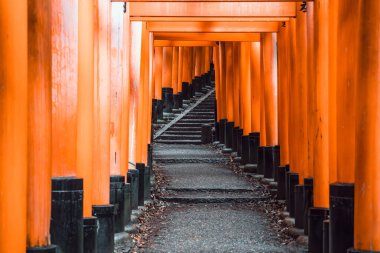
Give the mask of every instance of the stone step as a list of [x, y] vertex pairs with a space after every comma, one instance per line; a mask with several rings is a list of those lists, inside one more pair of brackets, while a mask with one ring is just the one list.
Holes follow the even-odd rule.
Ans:
[[166, 134], [166, 131], [164, 135], [163, 133], [160, 137], [159, 135], [159, 140], [201, 140], [201, 135], [177, 135], [179, 134], [174, 135]]
[[201, 131], [201, 126], [191, 127], [193, 126], [187, 127], [186, 126], [182, 127], [173, 126], [169, 128], [168, 131], [175, 131], [184, 132], [189, 131], [194, 132]]
[[201, 136], [202, 131], [196, 131], [192, 130], [188, 131], [183, 130], [181, 131], [177, 131], [167, 130], [166, 132], [165, 130], [165, 134], [174, 135], [197, 135]]
[[190, 118], [183, 118], [179, 121], [177, 122], [184, 123], [196, 123], [200, 124], [209, 123], [214, 123], [214, 119], [206, 119], [198, 118], [194, 119]]
[[193, 114], [189, 114], [185, 115], [182, 119], [205, 119], [214, 120], [214, 116], [213, 115], [209, 115]]
[[179, 127], [197, 127], [201, 128], [201, 124], [200, 123], [188, 122], [178, 122], [176, 123], [172, 126]]
[[191, 144], [198, 145], [202, 144], [201, 140], [155, 140], [156, 143], [167, 144]]

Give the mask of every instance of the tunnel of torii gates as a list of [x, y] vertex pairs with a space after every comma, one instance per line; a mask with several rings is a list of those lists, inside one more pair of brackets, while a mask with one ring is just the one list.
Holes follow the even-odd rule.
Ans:
[[140, 175], [151, 166], [152, 121], [160, 106], [167, 112], [185, 96], [197, 89], [205, 78], [215, 78], [216, 102], [216, 119], [214, 141], [224, 144], [226, 149], [241, 146], [242, 160], [250, 152], [248, 163], [258, 164], [257, 171], [278, 181], [279, 198], [285, 198], [290, 216], [296, 217], [296, 226], [308, 228], [310, 252], [321, 252], [323, 231], [329, 228], [330, 252], [376, 252], [380, 251], [380, 55], [380, 0], [317, 0], [304, 2], [292, 0], [204, 1], [132, 1], [125, 3], [106, 0], [0, 0], [0, 252], [56, 252], [55, 244], [62, 252], [93, 252], [81, 233], [98, 220], [97, 252], [112, 252], [113, 235], [105, 217], [115, 215], [110, 200], [112, 178], [123, 185], [128, 171], [136, 171]]

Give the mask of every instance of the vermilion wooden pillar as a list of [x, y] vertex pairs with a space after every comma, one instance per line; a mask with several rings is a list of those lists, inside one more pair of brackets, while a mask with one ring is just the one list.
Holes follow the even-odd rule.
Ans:
[[78, 15], [71, 15], [67, 10], [78, 13], [78, 2], [73, 0], [61, 2], [63, 0], [53, 0], [52, 3], [52, 94], [52, 104], [53, 108], [52, 115], [52, 168], [54, 177], [65, 176], [76, 176], [76, 160], [77, 114], [78, 70]]
[[380, 163], [379, 154], [380, 142], [379, 129], [380, 123], [379, 119], [380, 103], [379, 90], [380, 92], [380, 63], [379, 59], [380, 47], [380, 32], [379, 28], [380, 12], [380, 1], [370, 1], [360, 0], [360, 11], [358, 60], [357, 87], [355, 96], [356, 114], [356, 139], [355, 178], [355, 201], [354, 244], [354, 248], [361, 252], [369, 251], [374, 252], [380, 251], [380, 205], [379, 201], [380, 185]]
[[202, 73], [202, 64], [203, 60], [202, 57], [202, 47], [194, 47], [194, 66], [194, 76], [196, 77], [201, 75]]
[[123, 110], [122, 105], [123, 69], [123, 63], [126, 64], [123, 60], [123, 50], [126, 48], [123, 44], [123, 34], [124, 30], [123, 25], [124, 22], [123, 17], [123, 8], [122, 3], [114, 3], [112, 6], [111, 33], [111, 52], [110, 59], [111, 67], [110, 90], [110, 102], [111, 106], [110, 121], [110, 161], [109, 166], [111, 175], [116, 175], [120, 176], [125, 174], [127, 168], [121, 168], [121, 128], [122, 112]]
[[213, 58], [215, 73], [215, 87], [216, 101], [217, 113], [216, 118], [218, 123], [219, 122], [221, 118], [221, 100], [222, 102], [221, 95], [220, 75], [220, 62], [219, 51], [219, 47], [213, 47]]
[[161, 100], [162, 98], [162, 65], [163, 51], [163, 47], [155, 47], [154, 49], [155, 53], [154, 57], [155, 63], [155, 98]]
[[172, 66], [172, 72], [171, 81], [173, 90], [173, 94], [177, 94], [178, 92], [178, 61], [179, 51], [179, 47], [173, 47], [173, 51]]
[[262, 79], [264, 84], [264, 91], [265, 113], [266, 139], [266, 144], [271, 146], [278, 145], [277, 104], [277, 56], [276, 47], [277, 35], [274, 33], [262, 33], [263, 39], [263, 53], [262, 57], [263, 61], [263, 75]]
[[[232, 61], [230, 66], [231, 70], [231, 79], [227, 79], [231, 83], [231, 87], [229, 91], [230, 92], [232, 93], [233, 97], [233, 104], [230, 105], [233, 107], [233, 118], [232, 122], [234, 122], [234, 126], [237, 127], [243, 128], [243, 125], [241, 123], [241, 108], [240, 87], [240, 42], [232, 42]], [[229, 74], [228, 69], [227, 70], [227, 74]]]
[[240, 99], [242, 100], [241, 115], [242, 121], [243, 135], [248, 135], [252, 131], [251, 126], [251, 89], [250, 58], [250, 51], [251, 47], [250, 42], [241, 42], [240, 51], [240, 82], [241, 80], [240, 87]]
[[314, 206], [316, 207], [329, 208], [329, 160], [328, 127], [328, 116], [329, 112], [328, 95], [328, 89], [329, 79], [328, 72], [329, 68], [328, 63], [328, 50], [329, 46], [328, 33], [328, 0], [316, 0], [314, 3], [314, 21], [315, 35], [314, 39], [315, 55], [315, 83], [310, 83], [316, 86], [308, 86], [312, 89], [310, 93], [313, 94], [313, 112], [315, 125], [314, 140]]
[[303, 178], [313, 175], [308, 170], [308, 144], [307, 121], [308, 114], [307, 107], [307, 90], [308, 86], [307, 83], [308, 79], [307, 74], [307, 34], [306, 13], [302, 11], [297, 11], [296, 24], [296, 58], [295, 63], [296, 73], [294, 82], [289, 86], [292, 93], [292, 100], [296, 103], [293, 103], [294, 106], [293, 111], [295, 114], [295, 125], [292, 127], [296, 138], [293, 144], [296, 144], [295, 152], [294, 167], [292, 163], [291, 165], [292, 170], [299, 173], [299, 180], [300, 184], [303, 184]]
[[94, 36], [93, 31], [93, 1], [82, 0], [78, 2], [78, 8], [79, 12], [78, 21], [79, 30], [78, 37], [78, 101], [77, 142], [77, 167], [78, 175], [83, 178], [84, 192], [83, 212], [86, 217], [92, 216], [92, 181], [93, 149], [93, 112], [94, 98], [93, 94], [94, 86], [94, 61], [93, 40]]
[[163, 50], [163, 57], [162, 76], [162, 87], [167, 87], [172, 88], [172, 66], [173, 52], [173, 48], [171, 47], [164, 47]]
[[227, 99], [226, 88], [226, 53], [225, 55], [226, 49], [226, 42], [220, 42], [219, 49], [219, 68], [220, 86], [219, 84], [220, 90], [220, 109], [219, 111], [220, 115], [220, 119], [227, 119], [227, 109], [228, 105], [226, 99]]
[[110, 112], [110, 79], [111, 73], [110, 64], [111, 60], [110, 56], [111, 24], [111, 4], [105, 0], [96, 0], [94, 3], [94, 85], [94, 114], [93, 165], [93, 179], [92, 200], [94, 205], [102, 205], [109, 204], [109, 182], [110, 170], [108, 169], [110, 165]]
[[[233, 43], [231, 42], [225, 42], [225, 91], [226, 97], [225, 101], [226, 105], [226, 118], [228, 122], [234, 122], [235, 118], [234, 117], [234, 93], [233, 88], [234, 90], [233, 77]], [[221, 70], [224, 71], [224, 69]]]
[[307, 92], [308, 104], [307, 108], [308, 112], [307, 120], [308, 130], [308, 169], [310, 174], [314, 174], [314, 162], [313, 158], [315, 125], [314, 118], [313, 106], [315, 99], [313, 93], [313, 89], [309, 88], [315, 86], [315, 64], [314, 53], [315, 55], [314, 46], [314, 2], [307, 2], [307, 65], [308, 87]]
[[28, 185], [27, 240], [27, 247], [31, 248], [36, 247], [47, 247], [50, 243], [50, 222], [51, 200], [51, 178], [52, 174], [51, 159], [51, 139], [52, 93], [51, 50], [51, 1], [29, 1], [28, 8], [28, 15], [29, 19], [28, 26], [28, 181]]
[[290, 62], [289, 55], [289, 49], [290, 45], [289, 40], [289, 23], [284, 23], [280, 30], [278, 34], [278, 130], [280, 150], [280, 164], [283, 165], [289, 164], [289, 142], [288, 138], [289, 130], [289, 77]]
[[250, 59], [250, 73], [251, 77], [250, 81], [251, 85], [251, 126], [252, 132], [260, 132], [260, 101], [261, 90], [260, 67], [260, 58], [261, 60], [260, 51], [260, 42], [251, 42]]
[[204, 74], [205, 73], [206, 65], [205, 67], [205, 62], [206, 54], [205, 47], [200, 47], [200, 53], [201, 51], [200, 56], [200, 75]]
[[182, 92], [183, 73], [183, 57], [184, 47], [179, 47], [178, 62], [178, 78], [177, 82], [178, 86], [178, 92]]
[[183, 47], [183, 55], [182, 72], [182, 81], [185, 82], [191, 83], [191, 79], [190, 74], [191, 76], [190, 69], [191, 69], [190, 62], [190, 48], [188, 47]]
[[260, 43], [260, 146], [266, 146], [267, 141], [266, 140], [266, 122], [265, 117], [266, 119], [265, 102], [265, 98], [264, 100], [265, 94], [265, 79], [264, 72], [263, 47], [264, 49], [263, 41], [263, 37], [261, 34]]
[[129, 130], [130, 112], [129, 108], [130, 106], [130, 52], [130, 48], [131, 24], [129, 14], [129, 3], [126, 3], [126, 12], [124, 15], [123, 30], [123, 44], [124, 48], [123, 51], [123, 55], [124, 63], [122, 67], [123, 69], [122, 94], [122, 110], [121, 133], [121, 169], [128, 173], [129, 165], [129, 140], [130, 134]]
[[18, 253], [25, 252], [26, 245], [27, 187], [27, 139], [28, 87], [27, 78], [28, 74], [27, 69], [28, 52], [27, 43], [28, 30], [27, 26], [28, 22], [27, 1], [21, 0], [15, 1], [0, 1], [0, 53], [3, 63], [0, 67], [0, 81], [1, 85], [0, 94], [0, 117], [1, 121], [0, 128], [0, 165], [0, 252], [13, 252]]
[[140, 76], [141, 54], [142, 26], [142, 22], [138, 21], [131, 21], [130, 54], [130, 104], [129, 136], [129, 157], [130, 162], [134, 163], [139, 162], [140, 158], [137, 146], [138, 138], [137, 139], [138, 105], [138, 97], [140, 85]]

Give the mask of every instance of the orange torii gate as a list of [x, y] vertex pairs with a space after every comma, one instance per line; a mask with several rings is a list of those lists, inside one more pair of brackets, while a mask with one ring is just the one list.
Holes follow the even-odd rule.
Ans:
[[[380, 251], [378, 226], [378, 183], [377, 134], [379, 53], [379, 1], [316, 0], [307, 2], [307, 12], [299, 11], [301, 1], [280, 0], [222, 1], [185, 1], [131, 0], [126, 4], [125, 13], [112, 13], [110, 0], [77, 1], [69, 0], [39, 1], [14, 0], [0, 2], [0, 57], [5, 64], [0, 67], [0, 100], [1, 134], [0, 191], [0, 252], [24, 252], [26, 247], [50, 246], [49, 220], [55, 220], [55, 213], [50, 218], [52, 184], [54, 204], [62, 204], [56, 211], [65, 212], [65, 208], [57, 193], [72, 186], [69, 193], [78, 197], [72, 204], [79, 207], [84, 196], [83, 206], [73, 218], [79, 229], [68, 232], [79, 235], [83, 215], [87, 226], [94, 226], [92, 215], [113, 217], [110, 196], [110, 175], [124, 182], [130, 163], [137, 165], [140, 174], [149, 171], [152, 107], [153, 99], [162, 100], [161, 87], [173, 88], [175, 95], [184, 91], [182, 81], [191, 84], [210, 70], [211, 58], [214, 65], [219, 141], [238, 152], [247, 164], [244, 169], [256, 169], [247, 163], [259, 163], [257, 171], [277, 180], [279, 193], [285, 179], [288, 185], [288, 210], [296, 219], [296, 226], [309, 232], [310, 252], [321, 252], [322, 226], [330, 229], [330, 250], [337, 252], [352, 246], [359, 251]], [[80, 252], [84, 241], [65, 242], [66, 234], [51, 232], [52, 242], [71, 252]], [[113, 25], [122, 26], [119, 33], [111, 32]], [[346, 233], [346, 240], [337, 241], [337, 235]], [[108, 240], [110, 247], [101, 252], [112, 252], [112, 240]], [[322, 222], [330, 211], [330, 224]], [[110, 44], [120, 38], [120, 45]], [[304, 221], [306, 216], [309, 220], [310, 228]], [[345, 199], [344, 205], [339, 205], [341, 199]], [[354, 212], [347, 206], [356, 206]]]

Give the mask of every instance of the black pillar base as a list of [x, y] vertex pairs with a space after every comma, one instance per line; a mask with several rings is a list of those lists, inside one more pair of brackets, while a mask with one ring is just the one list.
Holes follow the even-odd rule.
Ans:
[[259, 146], [258, 149], [258, 158], [257, 169], [257, 173], [261, 175], [264, 175], [265, 160], [264, 157], [264, 150], [265, 146]]
[[201, 138], [202, 144], [207, 144], [212, 142], [212, 129], [211, 125], [207, 124], [203, 124], [202, 127], [202, 133]]
[[329, 212], [330, 218], [330, 252], [338, 253], [347, 251], [347, 249], [353, 247], [354, 243], [354, 184], [348, 183], [335, 183], [330, 185], [330, 208]]
[[138, 204], [139, 186], [139, 176], [138, 178], [139, 172], [135, 169], [129, 169], [127, 175], [127, 182], [130, 183], [131, 191], [131, 208], [134, 209], [138, 209]]
[[156, 109], [157, 119], [158, 119], [162, 120], [163, 118], [163, 100], [157, 100], [156, 105]]
[[125, 183], [125, 176], [113, 175], [110, 178], [110, 204], [114, 205], [115, 211], [115, 233], [123, 232], [124, 230], [124, 224], [126, 223], [125, 218], [126, 220], [125, 213], [124, 189]]
[[215, 129], [213, 141], [219, 141], [219, 134], [220, 136], [219, 131], [220, 131], [219, 128], [219, 122], [215, 121], [214, 129], [215, 127]]
[[138, 180], [139, 184], [138, 189], [138, 205], [140, 206], [144, 206], [144, 200], [145, 194], [144, 196], [145, 184], [145, 164], [143, 163], [137, 163], [136, 166], [136, 168], [138, 172]]
[[147, 165], [148, 166], [151, 168], [152, 168], [153, 156], [153, 149], [152, 144], [148, 144], [147, 147], [148, 153], [147, 160], [148, 158]]
[[174, 105], [173, 93], [173, 89], [172, 88], [164, 87], [163, 89], [162, 87], [162, 91], [163, 107], [163, 112], [167, 113], [171, 113]]
[[241, 129], [239, 128], [237, 132], [237, 141], [236, 139], [237, 143], [237, 154], [240, 158], [242, 155], [242, 143], [243, 129]]
[[233, 136], [234, 122], [226, 122], [226, 126], [225, 139], [225, 149], [230, 149], [228, 150], [232, 151], [232, 144]]
[[273, 146], [265, 146], [264, 149], [264, 158], [265, 162], [264, 173], [264, 178], [273, 178]]
[[249, 156], [250, 152], [249, 147], [249, 135], [244, 136], [243, 134], [242, 139], [242, 152], [240, 164], [244, 165], [249, 163]]
[[[329, 253], [329, 237], [330, 237], [329, 233], [330, 221], [328, 220], [324, 220], [323, 223], [323, 253]], [[345, 250], [344, 252], [346, 252]]]
[[301, 229], [305, 228], [304, 227], [304, 185], [295, 185], [294, 189], [295, 207], [295, 227]]
[[347, 253], [380, 253], [380, 251], [376, 251], [368, 250], [370, 251], [364, 250], [358, 250], [351, 248], [347, 250]]
[[183, 99], [188, 100], [190, 99], [189, 84], [188, 82], [183, 82], [182, 85], [182, 93]]
[[286, 190], [285, 186], [287, 167], [285, 166], [278, 166], [277, 169], [278, 178], [277, 191], [277, 199], [280, 200], [285, 200], [286, 198]]
[[152, 123], [157, 123], [157, 99], [152, 99]]
[[226, 124], [227, 120], [225, 119], [221, 119], [219, 123], [219, 141], [221, 144], [225, 144], [225, 140]]
[[180, 102], [179, 100], [180, 98], [178, 94], [174, 94], [173, 97], [173, 109], [179, 109], [180, 107]]
[[309, 243], [308, 248], [310, 253], [319, 253], [323, 252], [323, 221], [327, 219], [328, 217], [328, 209], [326, 208], [317, 208], [313, 207], [309, 209], [308, 218], [309, 226], [308, 224], [309, 230], [308, 235]]
[[287, 184], [288, 190], [287, 188], [288, 197], [287, 208], [290, 217], [295, 217], [295, 186], [299, 184], [299, 174], [297, 173], [293, 173], [289, 172], [288, 174], [287, 172], [288, 178], [287, 177], [288, 182]]
[[234, 152], [237, 152], [238, 140], [237, 142], [238, 138], [238, 133], [240, 128], [238, 127], [234, 127], [233, 132], [232, 148], [233, 153]]
[[258, 132], [253, 132], [249, 134], [249, 163], [252, 164], [257, 164], [258, 162], [258, 148], [260, 144], [260, 133]]
[[281, 146], [277, 145], [273, 147], [272, 156], [272, 173], [275, 181], [277, 182], [278, 180], [278, 173], [277, 168], [280, 164], [280, 147]]
[[151, 167], [149, 166], [145, 166], [144, 171], [144, 200], [149, 200], [151, 197], [151, 186], [150, 181], [151, 171]]
[[304, 178], [304, 234], [307, 235], [308, 235], [308, 212], [309, 208], [313, 207], [313, 178]]
[[96, 244], [97, 242], [97, 252], [106, 253], [114, 253], [114, 236], [115, 232], [114, 223], [115, 209], [114, 205], [94, 205], [92, 208], [92, 215], [98, 218], [98, 230]]
[[26, 252], [29, 253], [56, 253], [57, 251], [57, 247], [54, 245], [49, 245], [47, 246], [37, 247], [27, 248]]
[[98, 219], [95, 217], [87, 217], [83, 219], [83, 233], [84, 243], [83, 247], [84, 249], [84, 253], [97, 253], [97, 237], [98, 223]]
[[130, 183], [126, 183], [124, 189], [124, 196], [125, 214], [125, 222], [124, 226], [130, 223], [131, 219], [132, 210], [131, 203], [131, 187]]
[[83, 252], [83, 179], [72, 177], [52, 177], [52, 195], [51, 218], [50, 229], [51, 239], [51, 243], [58, 246], [60, 250], [64, 252], [81, 253]]

